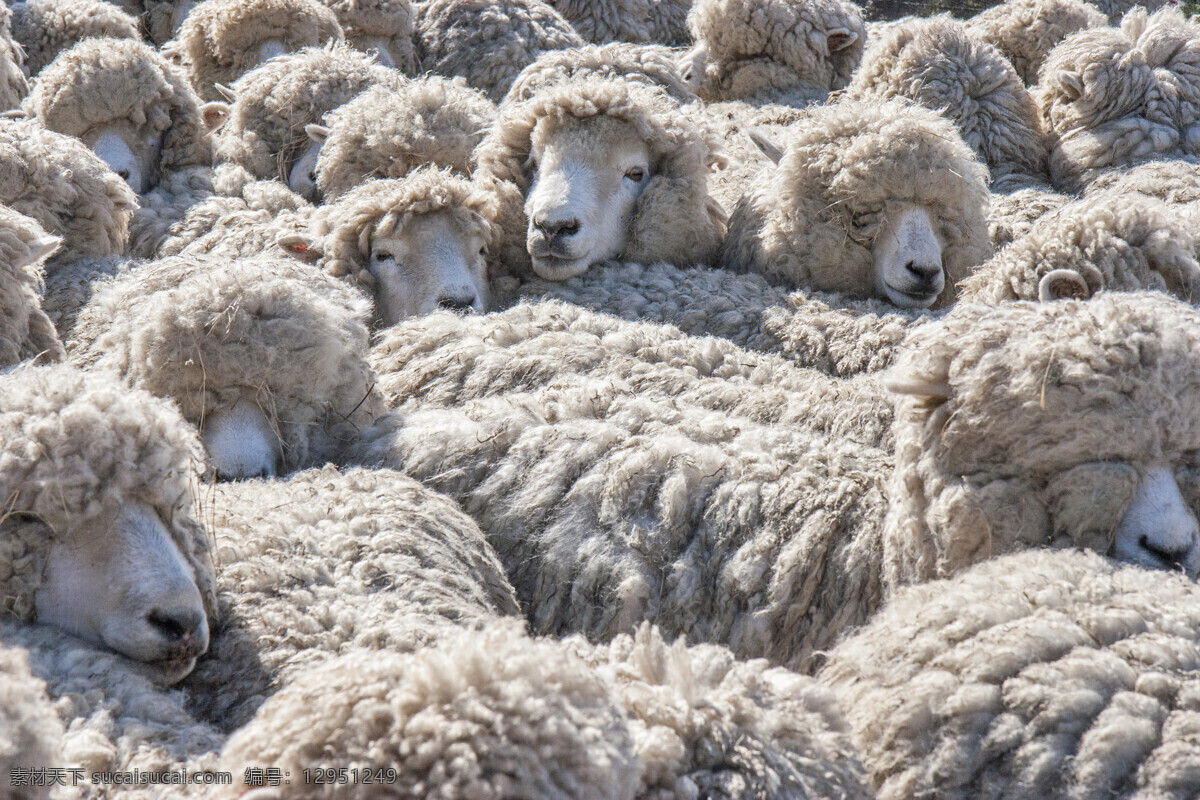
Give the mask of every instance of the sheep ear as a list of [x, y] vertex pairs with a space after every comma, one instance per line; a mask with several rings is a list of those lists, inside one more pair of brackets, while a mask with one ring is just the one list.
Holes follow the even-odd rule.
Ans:
[[277, 247], [287, 254], [304, 263], [314, 265], [320, 260], [322, 253], [320, 248], [315, 241], [301, 234], [294, 233], [280, 235], [276, 241]]
[[0, 113], [0, 118], [5, 119], [22, 119], [26, 118], [26, 112], [20, 108], [16, 108]]
[[52, 254], [58, 249], [62, 242], [62, 238], [48, 234], [42, 234], [30, 243], [29, 249], [15, 265], [19, 269], [28, 265], [38, 263]]
[[832, 54], [841, 51], [852, 45], [857, 41], [859, 37], [857, 33], [845, 28], [836, 28], [826, 33], [826, 43], [827, 53]]
[[1074, 271], [1066, 269], [1057, 269], [1049, 272], [1040, 279], [1038, 286], [1038, 297], [1041, 302], [1048, 302], [1065, 299], [1088, 299], [1090, 295], [1090, 289], [1081, 275]]
[[1084, 83], [1081, 76], [1075, 74], [1067, 73], [1059, 76], [1059, 82], [1062, 88], [1064, 95], [1068, 98], [1068, 102], [1073, 102], [1078, 100], [1084, 93]]
[[307, 124], [304, 129], [310, 140], [319, 145], [324, 144], [329, 132], [327, 127], [317, 124]]
[[767, 134], [759, 129], [748, 129], [747, 134], [751, 140], [766, 157], [770, 159], [773, 163], [778, 164], [783, 156], [783, 149], [768, 137]]
[[934, 381], [931, 376], [910, 372], [899, 371], [894, 369], [883, 377], [883, 384], [886, 389], [896, 394], [916, 397], [922, 399], [925, 405], [934, 406], [943, 404], [952, 397], [952, 390], [948, 383]]
[[202, 105], [200, 109], [204, 125], [209, 132], [217, 130], [229, 116], [230, 106], [226, 103], [215, 101], [210, 101]]
[[231, 87], [214, 81], [213, 85], [217, 92], [223, 96], [227, 102], [231, 104], [236, 101], [236, 92]]

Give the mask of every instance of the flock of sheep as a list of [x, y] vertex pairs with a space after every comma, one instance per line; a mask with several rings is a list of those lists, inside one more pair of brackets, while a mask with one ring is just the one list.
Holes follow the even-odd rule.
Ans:
[[[430, 798], [564, 800], [1022, 798], [1186, 800], [1200, 796], [1200, 249], [1200, 19], [1118, 0], [1009, 0], [964, 22], [945, 15], [868, 23], [850, 0], [9, 0], [0, 22], [0, 798]], [[227, 770], [231, 784], [164, 785], [164, 776]]]

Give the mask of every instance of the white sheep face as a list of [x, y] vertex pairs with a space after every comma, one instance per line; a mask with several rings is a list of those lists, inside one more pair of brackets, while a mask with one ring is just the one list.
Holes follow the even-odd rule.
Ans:
[[391, 68], [396, 68], [396, 64], [390, 49], [392, 42], [390, 37], [378, 36], [360, 36], [353, 39], [351, 43], [355, 49], [374, 56], [379, 64]]
[[311, 203], [316, 203], [318, 199], [318, 189], [316, 181], [316, 168], [322, 142], [310, 140], [308, 147], [294, 160], [288, 176], [288, 184], [291, 189]]
[[209, 467], [218, 479], [231, 481], [252, 478], [270, 478], [278, 475], [282, 458], [281, 440], [265, 414], [255, 402], [243, 400], [230, 407], [216, 411], [206, 416], [202, 423], [201, 438], [205, 448]]
[[629, 229], [640, 196], [653, 178], [650, 150], [632, 126], [617, 119], [601, 116], [574, 121], [550, 129], [543, 120], [536, 126], [531, 137], [531, 159], [533, 171], [524, 209], [528, 218], [527, 247], [535, 272], [546, 280], [563, 280], [582, 274], [590, 265], [619, 256], [626, 249]]
[[162, 153], [163, 137], [161, 133], [140, 130], [124, 119], [95, 126], [82, 136], [81, 140], [91, 149], [139, 195], [146, 193], [157, 183]]
[[945, 275], [942, 259], [944, 242], [935, 225], [935, 212], [923, 205], [909, 203], [890, 210], [882, 221], [872, 246], [875, 289], [878, 295], [903, 308], [928, 308], [934, 304], [945, 286]]
[[1161, 569], [1181, 569], [1190, 577], [1195, 577], [1200, 570], [1200, 527], [1194, 514], [1185, 500], [1172, 470], [1165, 466], [1155, 466], [1145, 472], [1134, 496], [1116, 527], [1113, 554], [1116, 558], [1144, 566]]
[[485, 242], [479, 231], [466, 229], [451, 212], [440, 211], [412, 217], [395, 235], [375, 239], [372, 243], [368, 269], [375, 281], [376, 312], [383, 326], [391, 326], [406, 318], [444, 309], [470, 313], [483, 311], [487, 303]]
[[155, 510], [140, 502], [127, 502], [108, 531], [86, 531], [54, 541], [35, 600], [37, 621], [61, 628], [85, 640], [101, 644], [133, 660], [151, 664], [164, 682], [175, 683], [191, 672], [198, 657], [207, 650], [209, 639], [208, 622], [194, 573]]

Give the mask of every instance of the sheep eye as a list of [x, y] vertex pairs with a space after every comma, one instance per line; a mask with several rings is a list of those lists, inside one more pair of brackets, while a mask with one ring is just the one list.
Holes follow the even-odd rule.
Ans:
[[381, 251], [375, 254], [375, 259], [381, 261], [390, 260], [394, 260], [394, 255], [390, 253]]
[[873, 224], [877, 221], [878, 215], [876, 212], [856, 212], [851, 215], [851, 222], [856, 227], [862, 228], [867, 227]]
[[626, 172], [625, 177], [630, 179], [635, 182], [641, 182], [645, 176], [645, 170], [639, 167], [635, 167], [630, 169]]

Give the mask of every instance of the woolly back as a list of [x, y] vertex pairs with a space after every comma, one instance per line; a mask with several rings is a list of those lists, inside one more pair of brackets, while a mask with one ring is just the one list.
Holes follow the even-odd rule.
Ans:
[[416, 65], [413, 44], [413, 9], [410, 0], [322, 0], [323, 4], [334, 12], [347, 40], [353, 44], [363, 36], [387, 40], [387, 48], [397, 70], [412, 75], [416, 70]]
[[385, 85], [373, 87], [324, 116], [328, 134], [320, 149], [316, 166], [317, 184], [325, 201], [332, 201], [369, 178], [400, 178], [422, 165], [450, 168], [465, 176], [471, 174], [471, 156], [497, 115], [496, 108], [480, 91], [467, 87], [461, 79], [448, 79], [432, 75], [412, 80], [399, 92]]
[[862, 59], [867, 34], [860, 11], [853, 3], [831, 0], [696, 0], [687, 18], [692, 39], [703, 51], [707, 60], [702, 74], [692, 77], [701, 97], [707, 101], [733, 100], [761, 90], [808, 87], [822, 93], [845, 87]]
[[784, 285], [873, 296], [874, 292], [872, 245], [886, 216], [898, 203], [918, 202], [929, 207], [944, 245], [942, 260], [946, 282], [935, 307], [947, 306], [956, 297], [956, 285], [991, 254], [986, 218], [988, 204], [987, 171], [963, 141], [954, 125], [940, 114], [898, 99], [872, 103], [847, 99], [814, 109], [790, 126], [788, 146], [778, 166], [761, 177], [733, 211], [721, 255], [721, 265], [741, 272], [759, 272]]
[[43, 289], [42, 263], [61, 241], [51, 236], [33, 219], [0, 205], [0, 369], [40, 356], [44, 361], [59, 361], [64, 355], [62, 344], [51, 322], [41, 308]]
[[377, 238], [397, 236], [414, 216], [426, 215], [439, 211], [450, 211], [464, 230], [478, 233], [487, 244], [493, 239], [494, 197], [470, 181], [450, 171], [426, 165], [399, 179], [371, 180], [353, 189], [333, 204], [322, 207], [315, 225], [323, 234], [315, 246], [321, 253], [317, 265], [331, 275], [350, 278], [354, 282], [370, 288], [374, 286], [374, 278], [368, 270], [372, 242]]
[[62, 247], [46, 266], [51, 275], [57, 266], [83, 258], [98, 258], [124, 254], [130, 221], [137, 207], [137, 196], [129, 186], [83, 143], [74, 138], [47, 130], [37, 121], [0, 119], [0, 203], [35, 219], [50, 233], [63, 238]]
[[1009, 0], [982, 11], [967, 22], [970, 33], [997, 48], [1010, 63], [1027, 86], [1037, 83], [1039, 69], [1049, 53], [1056, 45], [1072, 33], [1089, 28], [1106, 27], [1108, 23], [1107, 17], [1092, 3], [1081, 0]]
[[1033, 94], [1050, 146], [1050, 174], [1056, 185], [1064, 191], [1081, 192], [1103, 169], [1125, 167], [1150, 158], [1200, 154], [1200, 41], [1200, 23], [1189, 21], [1176, 8], [1166, 7], [1148, 17], [1143, 8], [1129, 11], [1119, 29], [1103, 28], [1081, 31], [1067, 38], [1050, 53], [1039, 74], [1039, 82]]
[[585, 42], [559, 13], [540, 0], [428, 0], [417, 5], [414, 33], [419, 70], [451, 77], [460, 76], [470, 85], [485, 92], [494, 103], [501, 100], [520, 71], [544, 51], [583, 46]]
[[996, 48], [974, 37], [963, 23], [945, 14], [928, 18], [903, 20], [889, 26], [881, 37], [872, 40], [847, 90], [847, 96], [862, 100], [878, 100], [901, 96], [940, 113], [953, 120], [965, 141], [989, 167], [993, 180], [1013, 174], [1029, 180], [1047, 180], [1047, 149], [1033, 101], [1015, 70]]
[[529, 271], [530, 260], [525, 248], [524, 197], [532, 184], [531, 139], [535, 126], [549, 134], [567, 122], [605, 116], [627, 123], [640, 135], [650, 151], [652, 177], [637, 201], [629, 227], [626, 248], [617, 258], [642, 262], [663, 261], [678, 265], [704, 263], [714, 257], [725, 228], [724, 213], [708, 195], [707, 180], [710, 167], [726, 163], [717, 138], [664, 91], [635, 81], [588, 78], [547, 86], [525, 102], [506, 105], [488, 135], [476, 151], [476, 177], [483, 181], [496, 181], [501, 237], [496, 250], [506, 271]]
[[1182, 575], [1117, 564], [1090, 552], [1020, 553], [986, 562], [952, 579], [905, 589], [866, 627], [837, 647], [818, 679], [839, 694], [857, 751], [881, 800], [921, 798], [1132, 798], [1200, 796], [1200, 773], [1195, 770], [1193, 721], [1200, 696], [1200, 590]]
[[550, 84], [577, 80], [589, 77], [624, 79], [660, 87], [681, 103], [693, 102], [697, 95], [682, 78], [673, 51], [663, 46], [617, 43], [585, 46], [545, 52], [519, 74], [504, 99], [503, 104], [526, 100]]
[[97, 37], [140, 40], [136, 19], [112, 3], [101, 0], [29, 0], [15, 6], [13, 17], [13, 38], [24, 47], [26, 57], [25, 64], [30, 76], [36, 76], [62, 52], [85, 39]]
[[212, 153], [208, 131], [201, 116], [199, 99], [179, 70], [168, 62], [152, 47], [134, 39], [87, 39], [64, 52], [42, 72], [23, 108], [49, 129], [78, 138], [97, 125], [124, 120], [149, 135], [163, 135], [160, 169], [167, 172], [186, 167], [211, 165]]
[[175, 401], [188, 421], [201, 428], [207, 416], [245, 400], [259, 405], [280, 438], [288, 471], [337, 456], [343, 425], [359, 422], [376, 411], [369, 399], [374, 380], [366, 361], [371, 301], [349, 286], [285, 256], [269, 254], [229, 261], [218, 257], [179, 256], [146, 263], [97, 289], [88, 305], [80, 312], [69, 346], [71, 361], [82, 366], [114, 370], [130, 384]]
[[578, 33], [587, 41], [597, 44], [622, 41], [627, 42], [645, 42], [654, 41], [651, 10], [653, 0], [550, 0], [549, 4], [562, 14]]
[[1066, 205], [1041, 217], [1029, 231], [976, 270], [961, 286], [962, 299], [992, 304], [1015, 300], [1038, 300], [1041, 280], [1053, 270], [1067, 270], [1076, 274], [1083, 283], [1074, 282], [1077, 291], [1086, 286], [1085, 298], [1102, 291], [1130, 291], [1155, 290], [1170, 294], [1192, 304], [1200, 299], [1200, 246], [1195, 227], [1178, 209], [1152, 197], [1110, 190]]
[[1098, 175], [1088, 186], [1084, 196], [1091, 196], [1102, 193], [1115, 195], [1138, 194], [1159, 199], [1174, 205], [1189, 205], [1200, 199], [1200, 157], [1183, 157], [1170, 159], [1156, 159], [1128, 169], [1115, 170]]
[[191, 10], [173, 40], [162, 47], [164, 54], [178, 58], [195, 90], [206, 101], [223, 99], [214, 84], [229, 85], [257, 65], [258, 45], [269, 39], [281, 39], [286, 49], [292, 51], [343, 41], [343, 33], [333, 12], [316, 0], [205, 0]]
[[896, 458], [885, 525], [885, 575], [891, 586], [945, 576], [990, 556], [1039, 545], [1081, 546], [1108, 553], [1115, 529], [1146, 468], [1158, 462], [1175, 469], [1193, 504], [1200, 503], [1200, 415], [1195, 407], [1200, 393], [1200, 311], [1159, 292], [1103, 293], [1087, 301], [1015, 302], [993, 307], [961, 302], [947, 317], [915, 328], [886, 382], [898, 394], [895, 426]]
[[194, 429], [185, 423], [174, 404], [123, 385], [117, 376], [104, 371], [83, 371], [65, 364], [45, 367], [21, 366], [0, 374], [0, 493], [5, 500], [0, 525], [0, 613], [25, 621], [33, 621], [35, 596], [52, 540], [68, 543], [83, 530], [105, 531], [115, 522], [122, 504], [138, 500], [156, 510], [194, 574], [210, 620], [215, 620], [214, 568], [208, 535], [200, 523], [196, 495], [203, 455]]
[[260, 179], [286, 177], [294, 156], [310, 145], [304, 126], [320, 122], [326, 113], [349, 101], [368, 88], [382, 86], [398, 91], [405, 79], [397, 72], [378, 64], [369, 56], [342, 43], [324, 48], [312, 47], [274, 59], [241, 77], [232, 87], [236, 97], [225, 122], [215, 137], [214, 164], [231, 163], [241, 166]]

